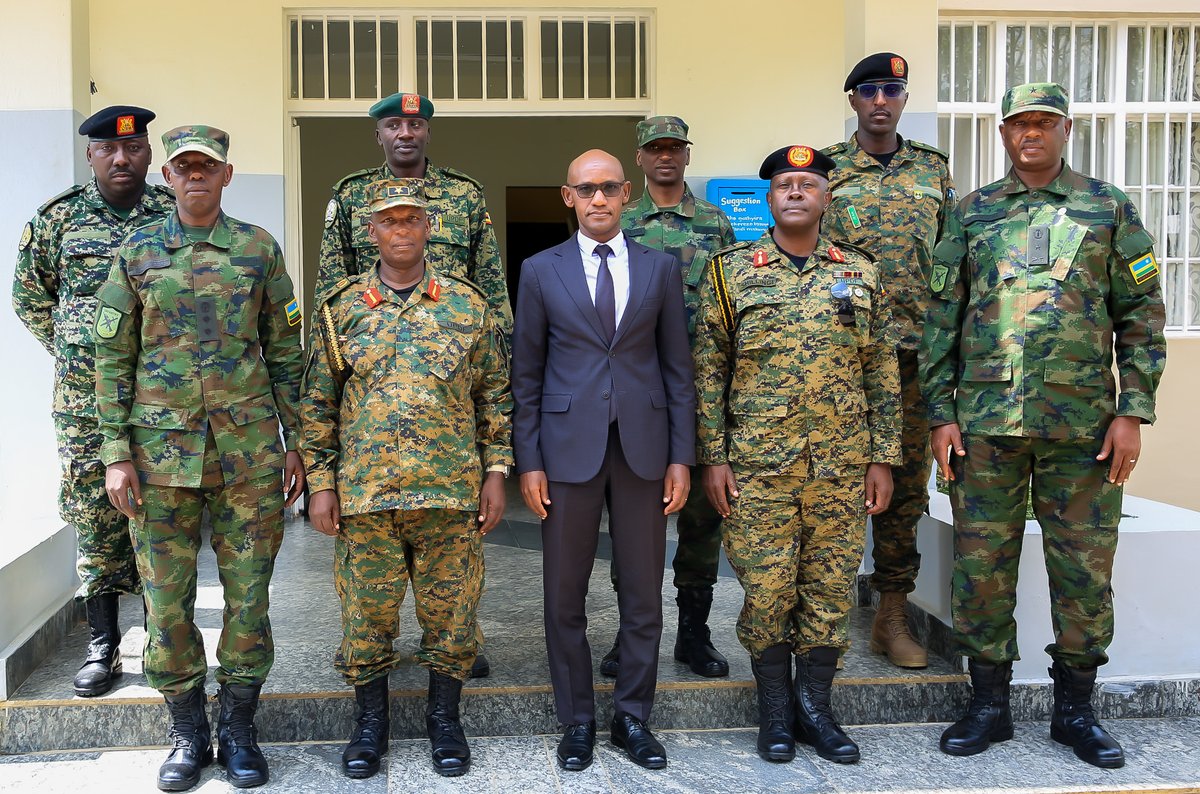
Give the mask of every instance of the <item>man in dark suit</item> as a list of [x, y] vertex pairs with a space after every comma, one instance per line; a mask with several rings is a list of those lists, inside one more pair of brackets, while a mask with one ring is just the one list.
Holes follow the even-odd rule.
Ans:
[[542, 520], [546, 640], [558, 719], [566, 727], [557, 755], [562, 768], [578, 772], [591, 764], [596, 730], [591, 654], [586, 635], [585, 601], [596, 552], [602, 505], [607, 504], [619, 586], [621, 668], [615, 684], [612, 741], [636, 763], [649, 769], [666, 767], [665, 751], [646, 726], [654, 697], [661, 630], [666, 516], [681, 509], [689, 491], [689, 465], [694, 462], [695, 393], [680, 271], [674, 257], [626, 240], [620, 229], [620, 214], [631, 188], [616, 157], [593, 149], [572, 162], [562, 193], [565, 204], [575, 210], [580, 230], [566, 242], [531, 257], [522, 265], [513, 339], [514, 448], [524, 501]]

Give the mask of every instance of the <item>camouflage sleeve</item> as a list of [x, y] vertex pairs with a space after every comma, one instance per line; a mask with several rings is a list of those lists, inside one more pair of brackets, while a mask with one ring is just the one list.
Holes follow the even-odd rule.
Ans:
[[923, 332], [920, 361], [920, 374], [923, 397], [928, 407], [931, 428], [957, 422], [955, 393], [958, 377], [962, 323], [969, 297], [966, 273], [967, 262], [965, 233], [960, 222], [960, 209], [954, 208], [948, 213], [946, 229], [934, 250], [932, 270], [929, 278], [930, 300]]
[[898, 466], [902, 465], [900, 379], [890, 304], [887, 300], [875, 300], [873, 304], [868, 343], [860, 349], [859, 354], [863, 377], [863, 386], [867, 404], [867, 422], [871, 435], [871, 462]]
[[1165, 312], [1159, 270], [1153, 251], [1153, 238], [1142, 226], [1135, 206], [1124, 196], [1118, 215], [1113, 247], [1108, 262], [1110, 284], [1109, 310], [1114, 322], [1115, 356], [1120, 385], [1117, 415], [1138, 417], [1145, 423], [1155, 422], [1155, 393], [1166, 363]]
[[721, 239], [720, 247], [723, 248], [734, 245], [737, 241], [736, 236], [731, 223], [723, 212], [719, 212], [720, 241]]
[[496, 465], [513, 465], [514, 461], [511, 440], [511, 419], [513, 408], [509, 371], [509, 358], [504, 337], [494, 322], [490, 309], [486, 314], [483, 332], [472, 353], [473, 395], [475, 409], [476, 441], [484, 468]]
[[507, 340], [512, 335], [513, 317], [508, 295], [506, 272], [500, 255], [498, 242], [481, 192], [480, 201], [475, 207], [470, 218], [471, 234], [471, 257], [470, 270], [467, 275], [484, 293], [493, 313], [495, 325]]
[[699, 307], [693, 344], [697, 400], [697, 438], [698, 462], [703, 465], [718, 465], [727, 463], [726, 422], [726, 398], [732, 374], [732, 365], [734, 360], [732, 318], [728, 317], [716, 290], [715, 283], [716, 278], [724, 279], [724, 258], [718, 255], [712, 261], [700, 285]]
[[55, 356], [53, 310], [57, 306], [59, 282], [57, 263], [51, 260], [52, 246], [49, 227], [40, 216], [35, 216], [25, 227], [22, 233], [14, 275], [12, 291], [12, 303], [15, 314], [49, 353]]
[[937, 223], [937, 230], [935, 242], [940, 242], [949, 229], [951, 217], [956, 212], [957, 196], [952, 177], [947, 166], [942, 178], [942, 190], [943, 198], [938, 210]]
[[321, 305], [333, 287], [345, 277], [356, 274], [354, 267], [354, 249], [352, 243], [349, 214], [335, 194], [327, 207], [321, 239], [317, 277], [314, 293], [314, 305]]
[[118, 462], [132, 460], [128, 421], [135, 391], [135, 378], [140, 349], [141, 306], [136, 291], [131, 288], [126, 271], [126, 259], [119, 249], [106, 282], [96, 292], [98, 302], [94, 328], [96, 377], [96, 410], [103, 441], [100, 450], [100, 459], [106, 466]]
[[258, 318], [258, 331], [263, 356], [271, 382], [275, 405], [283, 430], [286, 449], [293, 452], [298, 449], [300, 432], [298, 412], [299, 392], [303, 364], [300, 312], [291, 280], [285, 269], [282, 253], [277, 243], [274, 243], [266, 271], [265, 297]]
[[319, 337], [324, 338], [328, 333], [324, 325], [318, 325], [312, 332], [307, 363], [303, 372], [300, 411], [302, 436], [300, 445], [310, 493], [336, 489], [336, 476], [338, 460], [340, 455], [339, 434], [340, 407], [343, 385], [335, 375], [329, 357], [330, 345], [317, 342]]

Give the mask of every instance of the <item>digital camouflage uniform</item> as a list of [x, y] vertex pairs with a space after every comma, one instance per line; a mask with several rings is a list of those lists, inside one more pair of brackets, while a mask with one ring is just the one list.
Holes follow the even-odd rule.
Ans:
[[427, 267], [425, 279], [405, 302], [381, 281], [377, 269], [338, 283], [317, 310], [317, 330], [305, 374], [302, 405], [303, 445], [310, 493], [336, 488], [342, 523], [335, 545], [335, 579], [342, 606], [343, 637], [334, 665], [351, 685], [362, 685], [387, 674], [401, 658], [392, 648], [397, 632], [397, 615], [408, 581], [412, 580], [418, 620], [423, 632], [418, 661], [438, 673], [465, 681], [476, 655], [474, 628], [484, 571], [482, 536], [476, 519], [484, 468], [512, 464], [510, 418], [512, 409], [506, 347], [483, 293], [470, 282]]
[[868, 463], [898, 464], [901, 452], [899, 380], [887, 302], [879, 301], [879, 273], [869, 258], [849, 248], [835, 248], [824, 236], [800, 269], [777, 247], [768, 230], [757, 242], [738, 244], [717, 254], [702, 283], [694, 349], [697, 382], [700, 461], [704, 465], [731, 464], [741, 493], [721, 527], [726, 553], [747, 595], [737, 624], [738, 637], [754, 659], [776, 644], [787, 643], [798, 653], [819, 647], [846, 648], [850, 587], [864, 550], [864, 476]]
[[[1064, 164], [1061, 174], [1045, 188], [1028, 190], [1014, 172], [966, 197], [959, 208], [961, 220], [936, 248], [930, 282], [933, 298], [924, 336], [928, 357], [921, 371], [932, 426], [959, 423], [967, 456], [951, 455], [956, 477], [950, 488], [956, 526], [952, 599], [955, 635], [965, 655], [994, 664], [1018, 659], [1013, 609], [1030, 477], [1034, 509], [1042, 528], [1055, 639], [1046, 652], [1068, 667], [1087, 668], [1104, 663], [1113, 631], [1111, 574], [1121, 503], [1121, 488], [1106, 480], [1109, 462], [1095, 460], [1114, 415], [1154, 421], [1154, 393], [1165, 364], [1164, 310], [1152, 240], [1127, 196], [1112, 185], [1076, 173]], [[1048, 265], [1028, 264], [1029, 228], [1049, 226]], [[1114, 352], [1121, 390], [1118, 399], [1113, 374]]]
[[140, 479], [143, 503], [130, 525], [149, 614], [143, 667], [150, 685], [167, 695], [181, 694], [203, 685], [207, 668], [201, 635], [193, 621], [196, 592], [196, 560], [201, 542], [201, 510], [211, 512], [212, 538], [226, 603], [217, 649], [218, 681], [235, 685], [262, 684], [273, 662], [268, 586], [283, 533], [282, 479], [285, 451], [297, 449], [299, 384], [301, 372], [300, 313], [278, 244], [265, 230], [221, 214], [206, 241], [192, 243], [175, 212], [134, 232], [119, 249], [107, 282], [99, 289], [96, 319], [97, 407], [104, 440], [100, 455], [106, 465], [131, 459]]
[[932, 469], [927, 408], [921, 396], [918, 360], [922, 329], [929, 302], [927, 288], [934, 247], [941, 237], [956, 200], [945, 153], [925, 143], [901, 139], [900, 147], [886, 168], [858, 145], [856, 133], [847, 141], [822, 150], [838, 164], [829, 181], [832, 201], [822, 220], [822, 231], [834, 240], [845, 240], [870, 252], [876, 259], [883, 294], [890, 303], [901, 382], [903, 464], [892, 471], [894, 490], [890, 510], [872, 517], [874, 570], [870, 581], [878, 592], [912, 593], [921, 561], [916, 546], [916, 526], [928, 507], [928, 485]]
[[[689, 335], [693, 340], [699, 299], [699, 285], [703, 278], [704, 268], [717, 250], [735, 244], [736, 240], [732, 227], [724, 213], [711, 203], [695, 198], [685, 183], [683, 200], [674, 207], [657, 208], [648, 191], [644, 191], [640, 200], [622, 211], [621, 226], [627, 238], [675, 257], [682, 269]], [[678, 517], [678, 545], [673, 561], [675, 588], [713, 587], [717, 581], [720, 539], [720, 516], [707, 500], [702, 487], [693, 487]], [[615, 589], [617, 583], [616, 566], [611, 564], [610, 573]], [[699, 483], [699, 469], [692, 466], [692, 483]]]
[[60, 517], [75, 528], [79, 551], [77, 570], [81, 583], [76, 598], [86, 599], [105, 593], [137, 593], [141, 591], [126, 518], [110, 504], [105, 489], [105, 468], [99, 456], [102, 440], [96, 419], [94, 347], [92, 333], [97, 290], [107, 277], [116, 248], [131, 230], [173, 211], [174, 195], [165, 187], [150, 185], [124, 220], [104, 201], [94, 178], [85, 185], [73, 187], [42, 205], [23, 232], [13, 283], [13, 304], [16, 314], [55, 359], [53, 415], [62, 470], [59, 497]]
[[[507, 337], [512, 331], [512, 314], [509, 302], [506, 275], [481, 185], [471, 177], [449, 168], [439, 168], [426, 161], [425, 192], [432, 232], [425, 251], [428, 263], [443, 273], [467, 279], [478, 285], [487, 297], [497, 326]], [[367, 231], [369, 190], [374, 182], [394, 178], [387, 164], [352, 173], [335, 184], [333, 197], [327, 206], [321, 244], [315, 303], [322, 302], [330, 290], [345, 277], [358, 275], [373, 267], [378, 258], [378, 248], [369, 240]]]

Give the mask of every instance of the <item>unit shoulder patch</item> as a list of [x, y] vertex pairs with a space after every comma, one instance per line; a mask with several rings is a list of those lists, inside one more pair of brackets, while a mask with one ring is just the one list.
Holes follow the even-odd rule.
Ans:
[[1140, 285], [1150, 280], [1159, 274], [1159, 267], [1153, 252], [1147, 252], [1146, 254], [1128, 264], [1129, 269], [1136, 285]]
[[944, 265], [935, 264], [932, 269], [930, 280], [930, 288], [935, 293], [941, 293], [945, 288], [949, 273], [949, 268]]
[[293, 326], [298, 325], [301, 321], [301, 315], [297, 299], [293, 297], [285, 306], [285, 312], [289, 326]]
[[110, 306], [105, 305], [101, 305], [96, 317], [95, 332], [98, 337], [104, 339], [113, 339], [117, 334], [121, 320], [123, 316], [119, 310]]
[[324, 219], [324, 224], [326, 228], [331, 227], [337, 216], [338, 206], [336, 199], [331, 198], [326, 208]]
[[19, 246], [19, 250], [23, 251], [27, 249], [32, 239], [32, 222], [27, 222], [24, 227], [20, 240]]

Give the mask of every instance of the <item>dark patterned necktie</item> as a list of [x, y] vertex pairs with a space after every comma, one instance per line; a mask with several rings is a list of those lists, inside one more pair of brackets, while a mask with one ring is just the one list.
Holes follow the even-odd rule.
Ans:
[[611, 343], [615, 334], [616, 316], [615, 290], [612, 275], [608, 266], [608, 258], [613, 252], [610, 246], [606, 244], [596, 245], [594, 252], [600, 259], [600, 264], [597, 279], [595, 301], [595, 307], [599, 315], [601, 325], [606, 337], [606, 342]]

